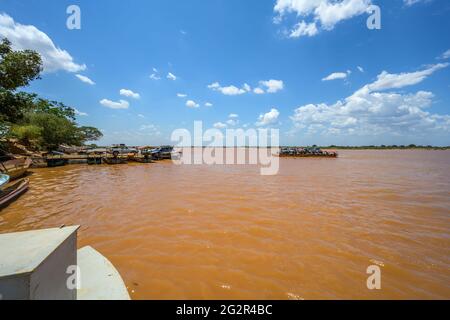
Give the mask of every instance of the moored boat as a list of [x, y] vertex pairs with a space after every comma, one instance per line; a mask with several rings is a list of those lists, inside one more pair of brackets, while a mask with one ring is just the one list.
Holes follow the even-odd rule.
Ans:
[[336, 158], [338, 157], [338, 153], [334, 151], [324, 151], [317, 147], [307, 148], [285, 147], [286, 148], [281, 148], [279, 153], [279, 157], [283, 157], [304, 158], [316, 157], [321, 158]]
[[9, 176], [4, 174], [0, 174], [0, 189], [9, 182], [10, 178]]
[[14, 200], [16, 199], [28, 190], [29, 186], [29, 181], [28, 179], [24, 179], [2, 190], [0, 190], [0, 208], [2, 208], [8, 205]]
[[26, 174], [32, 163], [32, 160], [29, 158], [18, 158], [16, 159], [8, 160], [0, 163], [0, 172], [4, 174], [6, 174], [10, 176], [10, 180], [15, 180], [22, 177]]
[[110, 158], [106, 157], [104, 159], [103, 157], [103, 162], [110, 165], [123, 164], [127, 164], [127, 161], [124, 159], [118, 157], [114, 157]]

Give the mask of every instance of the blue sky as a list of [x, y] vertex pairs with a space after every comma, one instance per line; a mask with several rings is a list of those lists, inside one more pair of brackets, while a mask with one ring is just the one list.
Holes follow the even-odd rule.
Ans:
[[[34, 48], [46, 57], [45, 74], [26, 89], [74, 107], [79, 111], [78, 123], [99, 127], [105, 134], [100, 144], [123, 143], [134, 145], [170, 143], [171, 132], [178, 128], [192, 129], [194, 120], [203, 120], [205, 128], [280, 128], [281, 145], [331, 144], [355, 145], [368, 144], [419, 144], [450, 145], [450, 36], [450, 3], [445, 0], [337, 0], [274, 0], [104, 1], [0, 0], [0, 36], [8, 36], [17, 49]], [[81, 8], [81, 30], [68, 30], [66, 8], [73, 3]], [[381, 8], [381, 30], [369, 30], [365, 24], [369, 16], [365, 9], [375, 4]]]

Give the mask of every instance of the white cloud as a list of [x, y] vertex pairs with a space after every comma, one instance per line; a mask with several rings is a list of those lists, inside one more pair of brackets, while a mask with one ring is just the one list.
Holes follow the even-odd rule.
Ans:
[[371, 0], [277, 0], [273, 11], [278, 15], [275, 19], [275, 23], [280, 23], [287, 14], [295, 14], [297, 18], [302, 18], [289, 33], [289, 37], [296, 38], [306, 36], [310, 37], [318, 34], [322, 30], [331, 30], [340, 22], [366, 13], [372, 2]]
[[340, 79], [346, 79], [349, 74], [349, 72], [335, 72], [322, 79], [322, 81], [330, 81]]
[[391, 89], [398, 89], [403, 87], [417, 84], [421, 82], [429, 76], [436, 71], [447, 67], [450, 63], [442, 63], [438, 64], [432, 65], [427, 68], [421, 71], [413, 72], [409, 73], [391, 74], [386, 71], [384, 71], [378, 76], [376, 81], [368, 86], [367, 90], [368, 89], [371, 91]]
[[177, 75], [176, 77], [173, 73], [169, 72], [167, 76], [167, 79], [175, 81], [176, 79], [177, 81]]
[[143, 118], [144, 118], [146, 117], [142, 114], [138, 114], [138, 117]]
[[[246, 83], [240, 88], [233, 85], [225, 87], [221, 86], [219, 82], [215, 82], [207, 86], [209, 89], [220, 92], [225, 95], [229, 95], [231, 96], [236, 95], [240, 95], [252, 92], [251, 86]], [[266, 81], [260, 81], [259, 84], [261, 86], [254, 89], [252, 93], [258, 94], [271, 93], [275, 93], [283, 89], [284, 85], [283, 81], [279, 80], [268, 80]], [[263, 87], [267, 90], [265, 91], [261, 87]]]
[[218, 122], [213, 125], [214, 127], [214, 128], [218, 129], [222, 129], [227, 128], [227, 125], [221, 122]]
[[449, 59], [450, 57], [450, 49], [448, 50], [441, 55], [440, 59]]
[[138, 93], [133, 92], [132, 90], [126, 89], [121, 89], [120, 91], [120, 95], [131, 98], [136, 99], [140, 99], [140, 94]]
[[278, 118], [280, 114], [278, 110], [274, 108], [272, 108], [270, 112], [263, 114], [260, 115], [256, 124], [258, 126], [264, 126], [272, 124], [275, 124], [278, 120]]
[[357, 69], [362, 73], [366, 72], [365, 71], [363, 67], [359, 66], [357, 66]]
[[81, 81], [90, 85], [95, 85], [95, 82], [91, 80], [91, 79], [86, 76], [81, 75], [79, 74], [74, 75]]
[[178, 93], [177, 96], [177, 97], [182, 98], [186, 98], [187, 96], [187, 94]]
[[269, 80], [267, 81], [260, 81], [260, 85], [267, 88], [266, 89], [267, 93], [275, 93], [281, 90], [283, 90], [284, 86], [284, 85], [283, 81], [279, 80]]
[[120, 100], [117, 102], [106, 99], [102, 99], [99, 103], [105, 107], [113, 109], [127, 109], [129, 108], [129, 104], [128, 101], [122, 100]]
[[186, 103], [186, 106], [190, 108], [199, 108], [200, 106], [199, 104], [192, 100], [188, 100]]
[[255, 88], [253, 91], [254, 93], [259, 95], [260, 94], [264, 94], [265, 92], [263, 89], [259, 88]]
[[239, 120], [237, 119], [228, 119], [226, 123], [231, 126], [237, 126], [235, 125], [239, 124]]
[[205, 105], [207, 107], [211, 107], [214, 105], [212, 103], [208, 102], [206, 102]]
[[208, 86], [208, 88], [213, 90], [216, 91], [220, 92], [225, 95], [231, 95], [229, 96], [237, 95], [241, 95], [246, 93], [247, 91], [244, 89], [242, 89], [232, 85], [227, 87], [223, 87], [217, 82], [214, 83]]
[[307, 23], [304, 21], [300, 21], [302, 22], [297, 23], [294, 27], [289, 33], [289, 37], [293, 38], [297, 38], [303, 36], [307, 36], [311, 37], [317, 34], [318, 34], [319, 31], [315, 22]]
[[73, 57], [66, 51], [57, 47], [53, 42], [49, 36], [32, 25], [23, 25], [15, 22], [13, 18], [4, 13], [0, 15], [0, 36], [8, 38], [11, 41], [13, 49], [18, 50], [22, 50], [29, 49], [37, 51], [41, 55], [43, 62], [44, 72], [55, 72], [61, 70], [72, 72], [79, 72], [86, 69], [86, 65], [82, 65], [75, 63]]
[[392, 74], [382, 72], [376, 81], [366, 85], [342, 101], [338, 101], [331, 105], [323, 104], [309, 104], [297, 108], [291, 118], [294, 123], [296, 130], [301, 130], [310, 135], [327, 135], [335, 137], [339, 135], [368, 136], [372, 138], [378, 135], [400, 136], [405, 135], [416, 136], [434, 131], [448, 132], [450, 128], [450, 116], [433, 114], [425, 110], [431, 106], [434, 95], [430, 92], [422, 91], [411, 93], [381, 92], [392, 89], [398, 89], [420, 83], [435, 71], [445, 67], [441, 65], [436, 65], [419, 72]]
[[75, 108], [74, 111], [77, 116], [88, 116], [88, 114], [84, 112], [82, 112]]
[[407, 6], [411, 6], [418, 3], [423, 2], [428, 2], [431, 0], [403, 0], [404, 4]]
[[235, 114], [234, 115], [233, 113], [229, 115], [229, 118], [234, 119], [239, 118], [239, 115]]
[[150, 75], [150, 79], [155, 80], [159, 80], [162, 78], [156, 73], [154, 73]]

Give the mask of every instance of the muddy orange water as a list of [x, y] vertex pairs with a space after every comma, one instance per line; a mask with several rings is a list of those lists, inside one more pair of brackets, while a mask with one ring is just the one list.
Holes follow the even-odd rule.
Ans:
[[[0, 213], [0, 232], [6, 232], [80, 224], [79, 246], [91, 245], [111, 260], [122, 275], [133, 299], [241, 299], [325, 299], [382, 298], [391, 299], [424, 298], [450, 299], [450, 151], [341, 151], [339, 159], [280, 159], [280, 173], [275, 176], [261, 176], [256, 166], [176, 166], [169, 162], [107, 166], [72, 165], [58, 168], [33, 170], [29, 192]], [[382, 290], [368, 291], [366, 269], [371, 265], [379, 265], [382, 273]]]

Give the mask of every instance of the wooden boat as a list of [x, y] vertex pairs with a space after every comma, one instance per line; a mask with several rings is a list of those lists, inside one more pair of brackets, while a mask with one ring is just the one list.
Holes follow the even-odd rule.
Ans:
[[87, 161], [88, 165], [101, 165], [102, 163], [102, 157], [88, 157]]
[[153, 161], [152, 157], [148, 155], [144, 155], [143, 157], [135, 157], [132, 159], [136, 162], [143, 163], [153, 163], [156, 161]]
[[30, 167], [33, 161], [29, 158], [16, 158], [18, 159], [14, 159], [6, 161], [0, 163], [0, 172], [4, 174], [6, 174], [10, 176], [10, 180], [15, 180], [24, 176]]
[[110, 165], [123, 164], [127, 164], [127, 161], [124, 159], [116, 157], [111, 158], [105, 157], [104, 159], [103, 157], [103, 162]]
[[0, 174], [0, 188], [5, 185], [9, 182], [10, 178], [9, 176], [4, 174]]
[[24, 179], [0, 191], [0, 208], [2, 208], [8, 205], [14, 200], [20, 196], [28, 190], [29, 186], [29, 181], [28, 179]]

